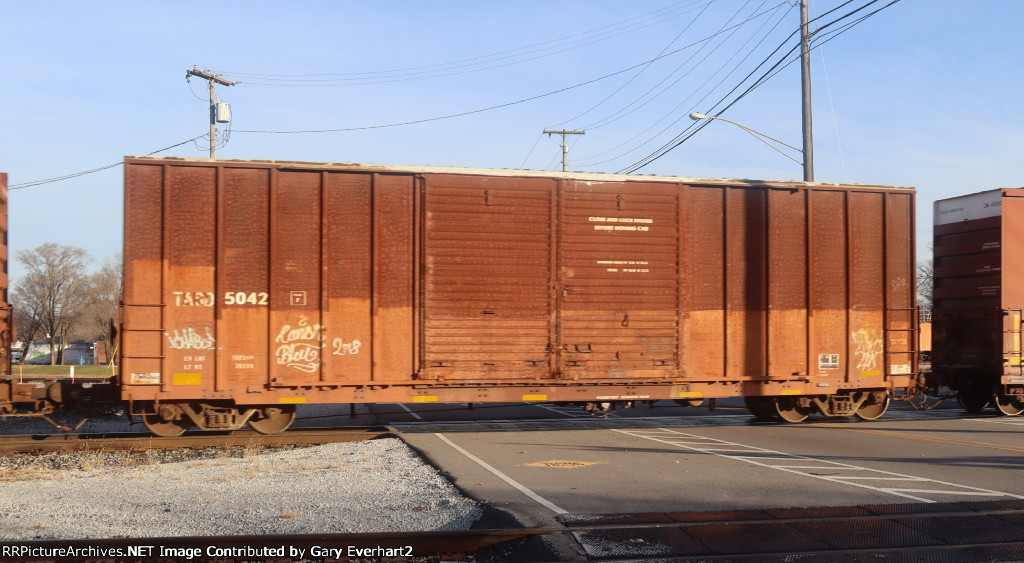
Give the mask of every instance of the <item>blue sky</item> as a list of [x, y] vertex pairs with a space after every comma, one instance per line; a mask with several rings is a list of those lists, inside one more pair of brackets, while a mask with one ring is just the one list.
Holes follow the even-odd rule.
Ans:
[[[0, 0], [6, 82], [0, 93], [0, 165], [12, 186], [117, 163], [126, 155], [145, 154], [207, 133], [208, 121], [205, 81], [184, 79], [188, 68], [210, 69], [243, 84], [217, 88], [220, 98], [232, 104], [231, 138], [217, 151], [220, 158], [339, 161], [505, 168], [555, 169], [560, 166], [558, 140], [541, 135], [543, 128], [581, 128], [588, 134], [573, 139], [569, 169], [602, 172], [626, 170], [690, 127], [689, 112], [715, 113], [715, 103], [734, 99], [727, 94], [797, 28], [799, 15], [791, 0], [679, 0], [635, 1], [586, 0], [314, 2], [32, 2]], [[931, 234], [931, 200], [994, 188], [1024, 186], [1023, 40], [1024, 1], [903, 0], [829, 41], [813, 54], [816, 181], [916, 186], [920, 254]], [[15, 253], [48, 242], [81, 246], [99, 261], [120, 251], [122, 231], [122, 170], [118, 167], [68, 180], [10, 192], [11, 275], [18, 280]], [[713, 122], [638, 173], [784, 180], [801, 178], [801, 168], [729, 123]], [[798, 66], [791, 64], [721, 114], [799, 147], [800, 117]], [[536, 98], [502, 108], [412, 125], [339, 132], [274, 134], [247, 131], [345, 129], [431, 119]], [[206, 157], [207, 141], [198, 139], [159, 154]], [[843, 4], [843, 0], [813, 0], [813, 13], [823, 14]], [[871, 0], [856, 0], [820, 20], [825, 23]]]

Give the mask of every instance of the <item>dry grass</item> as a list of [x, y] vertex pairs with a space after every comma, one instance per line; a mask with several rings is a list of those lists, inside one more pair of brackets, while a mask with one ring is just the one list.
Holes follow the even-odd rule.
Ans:
[[44, 480], [67, 480], [68, 478], [62, 470], [43, 468], [0, 468], [0, 482], [14, 482]]

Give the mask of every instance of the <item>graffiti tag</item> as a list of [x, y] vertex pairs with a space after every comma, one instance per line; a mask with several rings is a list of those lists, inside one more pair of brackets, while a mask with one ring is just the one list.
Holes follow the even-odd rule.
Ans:
[[883, 350], [883, 343], [881, 338], [872, 338], [871, 334], [866, 329], [860, 329], [852, 334], [852, 339], [856, 348], [855, 355], [858, 361], [856, 368], [862, 372], [878, 370], [879, 358]]
[[169, 342], [169, 348], [177, 350], [211, 350], [215, 348], [215, 339], [209, 327], [204, 327], [205, 336], [201, 335], [190, 327], [179, 330], [174, 330], [173, 334], [164, 332]]

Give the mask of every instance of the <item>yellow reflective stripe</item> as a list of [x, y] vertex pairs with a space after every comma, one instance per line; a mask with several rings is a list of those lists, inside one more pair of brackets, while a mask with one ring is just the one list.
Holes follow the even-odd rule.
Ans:
[[415, 396], [411, 398], [413, 403], [417, 403], [438, 402], [438, 396]]
[[172, 385], [201, 385], [201, 373], [174, 373], [172, 377]]
[[304, 397], [281, 397], [278, 401], [279, 404], [299, 404], [306, 403], [308, 400]]
[[547, 395], [535, 394], [537, 395], [523, 395], [521, 399], [525, 402], [542, 401], [547, 401]]

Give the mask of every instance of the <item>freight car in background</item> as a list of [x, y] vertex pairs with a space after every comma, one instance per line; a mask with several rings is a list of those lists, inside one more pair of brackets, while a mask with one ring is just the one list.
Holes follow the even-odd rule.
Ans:
[[1022, 363], [1022, 310], [1024, 306], [1024, 189], [996, 189], [935, 202], [933, 315], [934, 331], [933, 359], [929, 387], [944, 385], [956, 391], [961, 404], [967, 411], [978, 412], [992, 403], [1002, 414], [1017, 415], [1024, 412], [1024, 367]]
[[301, 403], [392, 403], [544, 401], [579, 403], [593, 410], [667, 398], [691, 405], [710, 398], [744, 397], [753, 414], [798, 422], [814, 412], [871, 419], [882, 415], [894, 390], [914, 387], [917, 372], [913, 189], [893, 187], [348, 164], [129, 157], [125, 173], [125, 273], [121, 333], [120, 395], [156, 435], [175, 435], [192, 426], [219, 431], [248, 425], [262, 433], [284, 430]]

